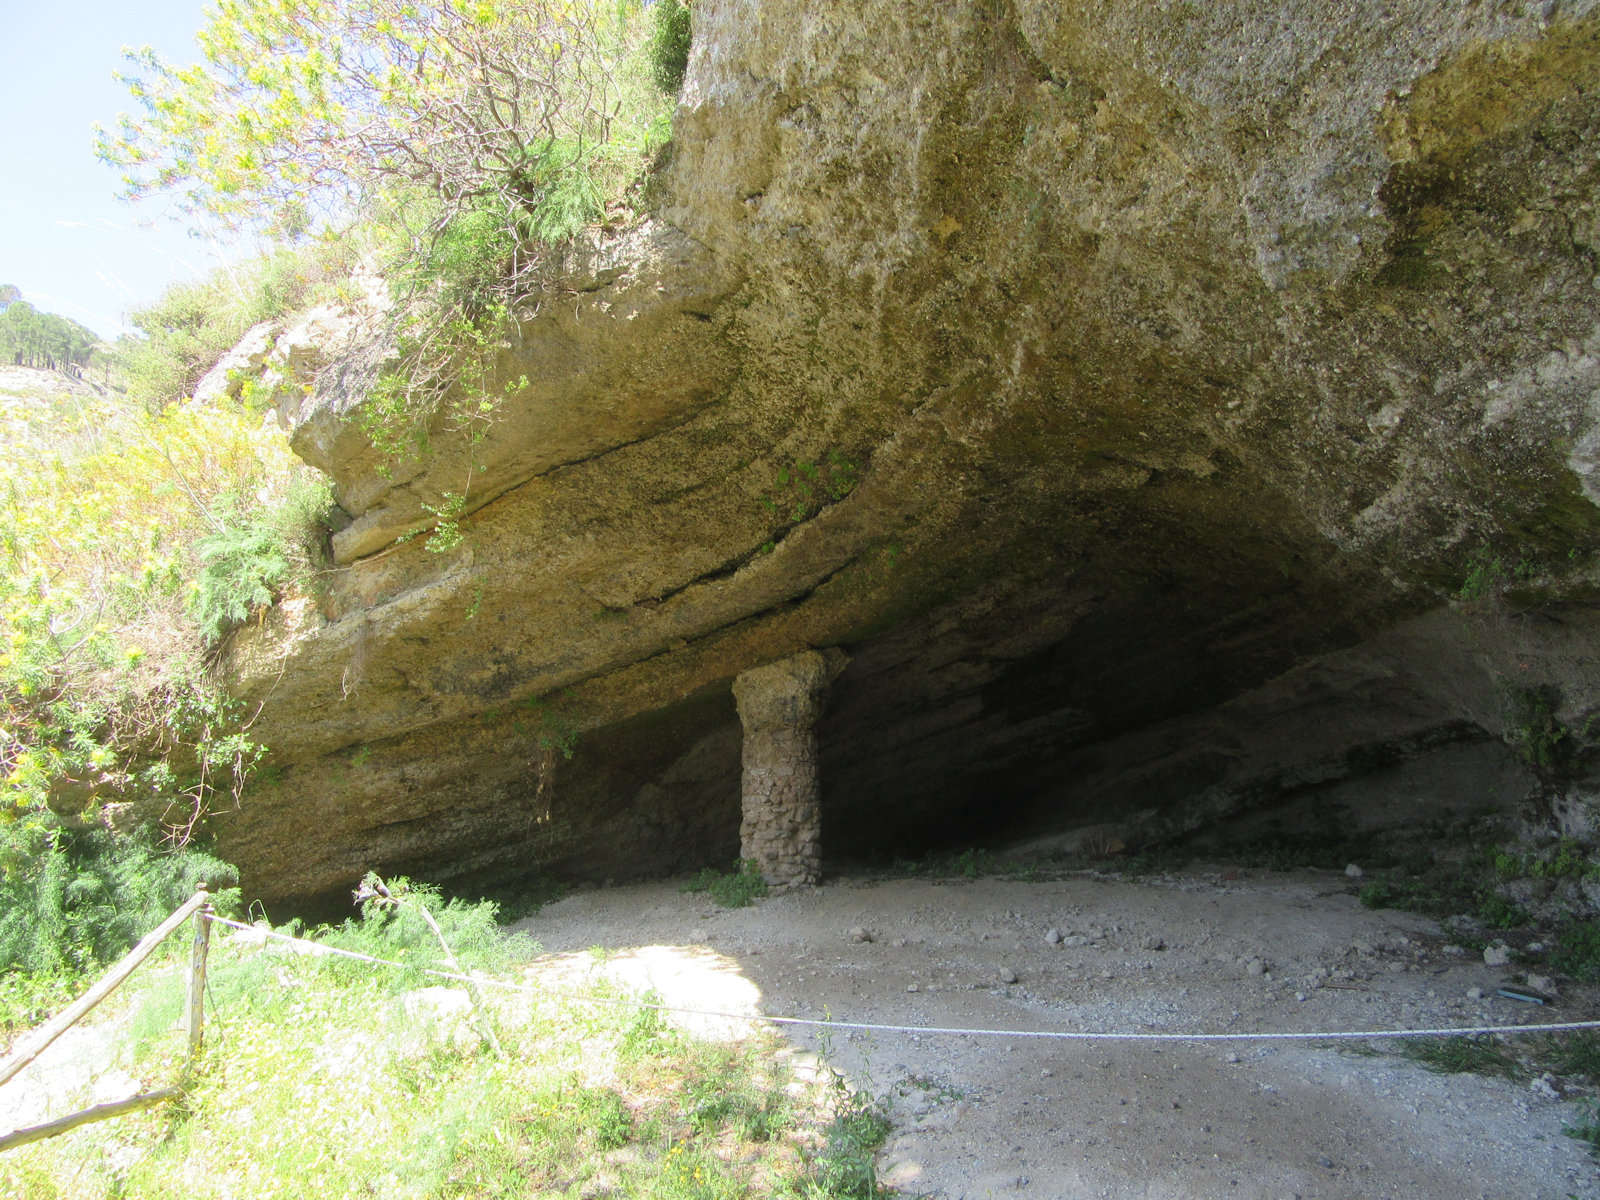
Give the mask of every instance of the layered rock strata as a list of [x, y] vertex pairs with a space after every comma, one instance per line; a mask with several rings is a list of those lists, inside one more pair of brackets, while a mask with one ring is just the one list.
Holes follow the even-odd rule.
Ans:
[[[1596, 791], [1583, 753], [1548, 767], [1520, 749], [1528, 708], [1577, 737], [1600, 704], [1586, 612], [1600, 590], [1600, 208], [1600, 18], [1593, 3], [1441, 5], [1421, 0], [1080, 1], [702, 0], [672, 147], [649, 180], [650, 216], [625, 234], [576, 249], [524, 318], [498, 369], [515, 387], [482, 442], [454, 437], [442, 417], [427, 455], [385, 462], [360, 420], [384, 347], [358, 346], [326, 365], [287, 412], [296, 449], [331, 475], [352, 522], [333, 539], [337, 570], [236, 639], [230, 666], [276, 767], [217, 828], [253, 894], [287, 900], [340, 892], [369, 868], [461, 879], [539, 871], [599, 879], [729, 863], [739, 851], [741, 731], [730, 687], [739, 674], [816, 646], [850, 652], [817, 728], [830, 848], [888, 853], [934, 840], [1151, 813], [1152, 828], [1181, 829], [1230, 807], [1269, 807], [1347, 771], [1381, 773], [1476, 746], [1518, 778], [1516, 804], [1576, 812]], [[435, 553], [421, 535], [452, 496], [462, 498], [462, 543]], [[1391, 635], [1432, 619], [1426, 687]], [[1544, 639], [1540, 658], [1518, 657], [1502, 630]]]

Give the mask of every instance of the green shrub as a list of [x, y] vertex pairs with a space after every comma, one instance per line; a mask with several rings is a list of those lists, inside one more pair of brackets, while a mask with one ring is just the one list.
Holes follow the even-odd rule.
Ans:
[[146, 830], [119, 834], [101, 826], [75, 827], [51, 813], [0, 824], [0, 982], [0, 1024], [24, 1023], [38, 1018], [78, 986], [78, 982], [114, 961], [204, 884], [216, 893], [218, 906], [227, 912], [237, 907], [237, 870], [194, 847], [177, 849], [159, 844]]
[[265, 520], [254, 520], [224, 528], [197, 541], [195, 549], [200, 566], [188, 611], [206, 642], [216, 644], [233, 628], [245, 622], [254, 611], [272, 604], [279, 588], [289, 576], [290, 565], [273, 523]]
[[232, 496], [224, 496], [215, 510], [220, 529], [197, 540], [193, 549], [198, 566], [187, 610], [205, 642], [213, 646], [257, 610], [272, 605], [291, 578], [306, 575], [324, 560], [323, 544], [333, 503], [330, 483], [316, 472], [294, 470], [281, 503], [260, 516], [241, 519]]
[[881, 1104], [864, 1092], [846, 1090], [840, 1081], [840, 1095], [833, 1120], [828, 1129], [826, 1146], [814, 1165], [815, 1177], [827, 1196], [851, 1200], [875, 1200], [885, 1193], [876, 1180], [875, 1154], [893, 1127]]
[[683, 893], [704, 893], [720, 905], [731, 908], [750, 906], [754, 901], [767, 895], [768, 887], [754, 861], [745, 860], [734, 873], [720, 873], [711, 868], [704, 868], [679, 888]]
[[1554, 948], [1549, 957], [1550, 965], [1562, 973], [1584, 981], [1600, 980], [1600, 920], [1586, 919], [1574, 919], [1563, 923], [1557, 929]]
[[1591, 1155], [1600, 1158], [1600, 1106], [1592, 1097], [1581, 1097], [1578, 1102], [1577, 1123], [1572, 1126], [1564, 1127], [1562, 1131], [1565, 1135], [1585, 1143]]
[[666, 95], [675, 96], [681, 89], [687, 67], [692, 38], [692, 24], [690, 10], [681, 0], [656, 0], [653, 9], [653, 22], [648, 48], [652, 78], [657, 88]]

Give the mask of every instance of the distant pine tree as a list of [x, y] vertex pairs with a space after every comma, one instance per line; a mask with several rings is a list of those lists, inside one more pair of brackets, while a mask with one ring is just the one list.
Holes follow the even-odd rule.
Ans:
[[0, 361], [9, 360], [19, 365], [65, 369], [68, 365], [87, 365], [99, 339], [94, 332], [69, 319], [36, 310], [32, 305], [20, 299], [20, 290], [13, 285], [4, 285], [0, 290], [0, 349]]

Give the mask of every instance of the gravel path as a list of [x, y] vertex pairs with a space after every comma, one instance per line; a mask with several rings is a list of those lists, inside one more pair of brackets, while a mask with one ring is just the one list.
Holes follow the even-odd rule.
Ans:
[[[1435, 923], [1413, 914], [1362, 909], [1342, 874], [1193, 868], [1172, 876], [1127, 881], [1087, 875], [1046, 882], [847, 879], [729, 911], [663, 883], [577, 893], [520, 924], [552, 954], [535, 970], [575, 969], [579, 952], [599, 945], [615, 952], [603, 969], [658, 988], [672, 1002], [895, 1024], [1023, 1029], [1253, 1031], [1406, 1028], [1584, 1018], [1595, 1011], [1591, 996], [1566, 996], [1549, 1011], [1500, 999], [1467, 999], [1474, 986], [1492, 994], [1505, 973], [1443, 944]], [[895, 1131], [879, 1159], [885, 1179], [909, 1193], [948, 1197], [1407, 1198], [1537, 1200], [1600, 1196], [1600, 1172], [1579, 1143], [1561, 1134], [1575, 1110], [1545, 1084], [1430, 1073], [1382, 1042], [1139, 1045], [877, 1033], [835, 1034], [824, 1048], [812, 1032], [790, 1035], [894, 1100]]]

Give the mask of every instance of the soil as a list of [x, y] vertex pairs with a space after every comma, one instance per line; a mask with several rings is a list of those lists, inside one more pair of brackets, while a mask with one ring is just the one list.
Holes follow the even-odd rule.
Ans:
[[[1595, 1012], [1592, 994], [1567, 992], [1549, 1009], [1493, 997], [1506, 972], [1444, 943], [1436, 923], [1411, 913], [1363, 910], [1343, 873], [1194, 867], [1171, 875], [1137, 878], [1081, 874], [1044, 882], [845, 878], [728, 910], [666, 882], [579, 892], [519, 924], [548, 951], [529, 974], [606, 971], [689, 1007], [912, 1026], [1012, 1030], [1243, 1032], [1404, 1029], [1583, 1019]], [[785, 1029], [796, 1046], [823, 1053], [858, 1085], [891, 1099], [894, 1130], [878, 1159], [882, 1179], [907, 1193], [942, 1197], [1407, 1198], [1536, 1200], [1600, 1196], [1600, 1172], [1581, 1143], [1562, 1134], [1578, 1113], [1558, 1078], [1532, 1081], [1431, 1073], [1388, 1041], [1140, 1044], [932, 1034]], [[702, 1031], [729, 1036], [745, 1022], [702, 1023]]]
[[[1079, 874], [1044, 882], [842, 878], [731, 910], [665, 882], [578, 892], [518, 924], [544, 947], [526, 974], [551, 979], [604, 972], [673, 1004], [737, 1015], [681, 1018], [698, 1034], [745, 1037], [759, 1013], [908, 1026], [1026, 1031], [1251, 1032], [1406, 1029], [1589, 1019], [1600, 1008], [1592, 991], [1566, 990], [1549, 1009], [1493, 997], [1506, 972], [1445, 944], [1434, 921], [1408, 913], [1363, 910], [1342, 873], [1194, 867], [1170, 875], [1135, 878]], [[857, 1086], [889, 1099], [894, 1130], [879, 1157], [881, 1179], [911, 1196], [958, 1197], [1321, 1198], [1553, 1200], [1600, 1197], [1600, 1171], [1579, 1142], [1561, 1133], [1579, 1114], [1563, 1079], [1531, 1081], [1430, 1073], [1390, 1041], [1145, 1043], [787, 1028], [802, 1072], [821, 1054]], [[137, 1090], [137, 1080], [106, 1067], [113, 1022], [74, 1029], [0, 1094], [0, 1127], [9, 1128]]]
[[97, 394], [97, 389], [88, 383], [68, 376], [58, 371], [0, 363], [0, 393], [28, 397], [63, 395], [69, 393], [89, 396]]

